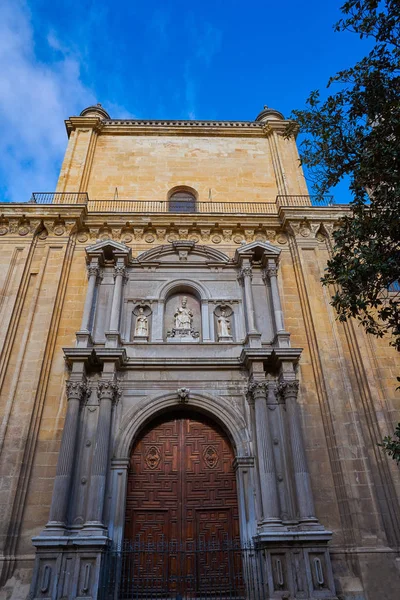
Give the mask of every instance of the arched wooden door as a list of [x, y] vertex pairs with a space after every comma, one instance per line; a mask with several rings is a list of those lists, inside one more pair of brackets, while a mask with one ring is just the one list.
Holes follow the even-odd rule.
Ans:
[[128, 480], [125, 532], [125, 540], [155, 543], [162, 541], [178, 543], [206, 543], [227, 539], [239, 540], [238, 505], [237, 501], [236, 478], [233, 466], [234, 455], [230, 441], [220, 427], [204, 416], [183, 411], [156, 419], [144, 430], [132, 450]]

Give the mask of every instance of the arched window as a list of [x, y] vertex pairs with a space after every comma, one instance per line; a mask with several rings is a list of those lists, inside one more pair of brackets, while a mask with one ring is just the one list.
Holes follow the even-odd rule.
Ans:
[[196, 198], [194, 193], [188, 190], [182, 189], [178, 189], [172, 193], [169, 197], [168, 202], [168, 208], [169, 212], [180, 212], [189, 213], [196, 212]]

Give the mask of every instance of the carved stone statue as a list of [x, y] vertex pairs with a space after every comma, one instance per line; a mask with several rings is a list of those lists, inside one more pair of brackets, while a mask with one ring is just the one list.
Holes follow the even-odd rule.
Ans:
[[181, 304], [176, 309], [174, 315], [174, 326], [171, 330], [167, 332], [167, 337], [169, 341], [176, 342], [186, 342], [199, 341], [199, 331], [195, 331], [193, 327], [193, 318], [194, 316], [192, 310], [187, 305], [187, 297], [185, 296], [181, 299]]
[[218, 337], [221, 338], [230, 338], [231, 336], [231, 331], [230, 322], [228, 318], [226, 316], [226, 310], [222, 309], [220, 315], [217, 319]]
[[148, 337], [148, 319], [146, 315], [144, 313], [144, 309], [143, 307], [139, 307], [139, 313], [136, 319], [134, 334], [135, 337]]
[[177, 307], [176, 311], [174, 315], [175, 321], [175, 330], [191, 330], [192, 326], [193, 318], [193, 314], [191, 310], [187, 306], [187, 298], [188, 297], [184, 296], [181, 302], [181, 306]]

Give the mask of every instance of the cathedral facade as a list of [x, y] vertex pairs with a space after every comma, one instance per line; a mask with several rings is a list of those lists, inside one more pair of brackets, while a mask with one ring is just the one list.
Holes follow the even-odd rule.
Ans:
[[400, 480], [398, 468], [377, 445], [400, 421], [400, 404], [396, 395], [399, 361], [388, 341], [371, 338], [354, 322], [339, 323], [330, 302], [331, 292], [319, 283], [332, 249], [332, 233], [347, 206], [312, 204], [299, 163], [295, 139], [285, 137], [286, 120], [277, 110], [265, 108], [253, 122], [151, 121], [112, 119], [99, 104], [66, 121], [69, 140], [55, 193], [34, 193], [30, 202], [0, 205], [0, 315], [0, 599], [202, 598], [396, 600], [400, 586]]

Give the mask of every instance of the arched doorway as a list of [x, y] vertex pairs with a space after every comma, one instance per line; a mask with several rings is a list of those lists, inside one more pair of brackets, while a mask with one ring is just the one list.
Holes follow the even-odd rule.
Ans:
[[233, 467], [234, 453], [229, 439], [225, 433], [214, 421], [203, 415], [186, 410], [177, 410], [155, 419], [142, 430], [132, 449], [128, 478], [122, 573], [121, 597], [149, 596], [197, 598], [209, 593], [242, 594], [243, 587], [236, 477]]
[[125, 529], [125, 540], [155, 543], [162, 540], [177, 543], [220, 541], [226, 539], [239, 540], [239, 525], [236, 477], [233, 467], [234, 453], [231, 443], [224, 431], [211, 419], [201, 414], [180, 410], [157, 418], [144, 428], [132, 449], [128, 478]]

